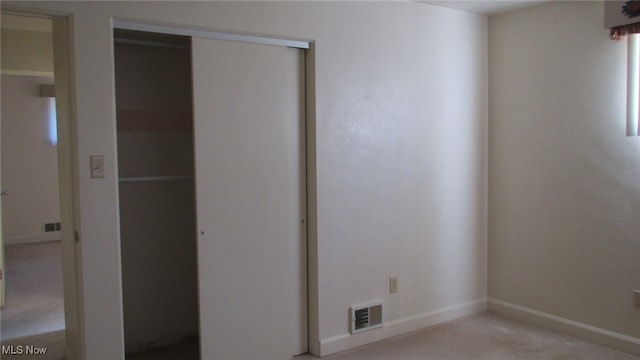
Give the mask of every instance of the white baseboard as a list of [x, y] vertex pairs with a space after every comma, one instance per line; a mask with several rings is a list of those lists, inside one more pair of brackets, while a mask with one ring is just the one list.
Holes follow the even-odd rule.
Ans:
[[45, 234], [30, 236], [7, 237], [3, 239], [4, 245], [12, 245], [21, 244], [36, 243], [41, 242], [56, 241], [61, 240], [61, 236], [60, 232], [53, 232]]
[[514, 304], [499, 300], [490, 298], [488, 301], [488, 311], [500, 314], [530, 323], [536, 324], [545, 327], [577, 337], [605, 346], [636, 355], [640, 355], [640, 339], [582, 323], [557, 316]]
[[382, 340], [405, 334], [431, 326], [447, 322], [480, 312], [486, 311], [487, 307], [486, 299], [480, 299], [468, 302], [433, 311], [402, 319], [386, 322], [383, 327], [373, 330], [353, 335], [349, 334], [344, 334], [320, 340], [320, 356], [324, 356], [351, 349], [371, 343]]

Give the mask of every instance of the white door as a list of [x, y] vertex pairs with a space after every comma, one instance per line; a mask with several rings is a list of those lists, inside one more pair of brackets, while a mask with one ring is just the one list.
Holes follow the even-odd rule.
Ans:
[[306, 296], [306, 248], [304, 138], [303, 52], [286, 47], [197, 38], [192, 38], [197, 215], [201, 359], [286, 359], [307, 351]]

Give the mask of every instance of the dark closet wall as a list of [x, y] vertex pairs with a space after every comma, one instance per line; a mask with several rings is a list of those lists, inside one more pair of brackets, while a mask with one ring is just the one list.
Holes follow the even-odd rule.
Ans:
[[115, 41], [116, 98], [117, 104], [119, 190], [125, 338], [125, 347], [127, 353], [177, 342], [198, 332], [197, 278], [194, 187], [193, 178], [193, 145], [190, 49], [187, 41], [184, 46], [170, 43], [165, 46], [132, 44]]

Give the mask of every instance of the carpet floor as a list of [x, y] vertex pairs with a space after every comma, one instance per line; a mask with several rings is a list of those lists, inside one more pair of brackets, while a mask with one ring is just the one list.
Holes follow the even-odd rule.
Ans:
[[3, 342], [31, 336], [59, 331], [65, 329], [64, 316], [64, 305], [62, 275], [62, 261], [61, 246], [59, 241], [40, 243], [12, 245], [5, 246], [5, 292], [5, 305], [0, 312], [0, 337]]
[[[640, 360], [640, 357], [608, 348], [537, 326], [510, 319], [500, 315], [486, 312], [448, 323], [424, 329], [405, 335], [385, 340], [344, 352], [324, 357], [323, 359], [338, 360], [467, 360], [471, 359], [478, 360]], [[143, 360], [198, 359], [197, 342], [160, 348], [126, 356], [126, 360]], [[294, 357], [294, 360], [312, 360], [317, 358], [307, 354]]]
[[[388, 359], [423, 360], [527, 360], [531, 359], [562, 360], [640, 360], [640, 357], [608, 348], [537, 326], [510, 319], [496, 314], [486, 312], [449, 323], [428, 328], [409, 334], [385, 340], [359, 348], [323, 358], [334, 360], [353, 360], [357, 359], [378, 360]], [[307, 355], [294, 358], [298, 360], [309, 360], [314, 358]]]
[[[485, 312], [476, 315], [371, 344], [355, 349], [325, 357], [331, 360], [354, 360], [358, 359], [377, 360], [397, 359], [402, 360], [527, 360], [531, 359], [560, 360], [640, 360], [640, 357], [618, 351], [537, 326], [510, 319], [500, 315]], [[4, 354], [1, 359], [42, 359], [61, 360], [64, 356], [64, 323], [60, 242], [11, 246], [5, 246], [5, 267], [7, 283], [6, 305], [1, 312], [0, 338], [5, 349], [24, 352], [27, 346], [47, 349], [47, 355]], [[178, 359], [182, 360], [199, 359], [198, 342], [190, 342], [125, 356], [129, 360], [151, 360]], [[299, 355], [294, 360], [311, 360], [316, 358], [309, 355]]]
[[63, 330], [40, 334], [6, 341], [2, 340], [3, 353], [0, 358], [3, 360], [61, 360], [65, 359], [65, 334]]

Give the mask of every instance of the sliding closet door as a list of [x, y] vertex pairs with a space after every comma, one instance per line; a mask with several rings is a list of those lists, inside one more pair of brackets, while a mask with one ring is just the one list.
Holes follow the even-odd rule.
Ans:
[[197, 208], [201, 355], [203, 359], [286, 359], [306, 350], [306, 263], [305, 210], [303, 125], [301, 51], [284, 47], [207, 39], [193, 38], [192, 46]]

